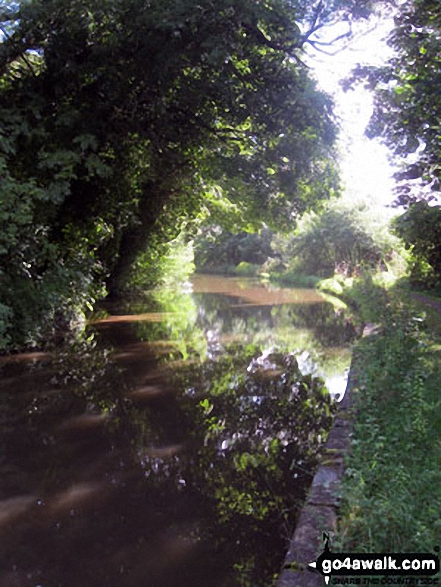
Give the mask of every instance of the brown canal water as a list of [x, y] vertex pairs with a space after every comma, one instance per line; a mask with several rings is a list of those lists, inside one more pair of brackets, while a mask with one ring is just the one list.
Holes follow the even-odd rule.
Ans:
[[154, 291], [139, 299], [107, 305], [83, 330], [48, 352], [26, 353], [0, 358], [1, 391], [0, 398], [0, 587], [269, 587], [277, 574], [333, 415], [334, 407], [322, 378], [334, 394], [342, 393], [355, 329], [346, 316], [314, 291], [274, 287], [251, 280], [211, 276], [198, 276], [182, 291]]

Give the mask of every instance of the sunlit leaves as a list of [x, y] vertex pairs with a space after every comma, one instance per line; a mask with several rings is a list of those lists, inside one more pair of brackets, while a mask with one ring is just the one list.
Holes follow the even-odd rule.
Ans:
[[415, 156], [409, 164], [405, 158], [410, 154], [417, 153], [416, 157], [420, 164], [422, 171], [418, 178], [397, 177], [400, 182], [397, 188], [397, 204], [408, 205], [422, 197], [430, 201], [439, 189], [440, 172], [437, 166], [441, 149], [439, 135], [440, 103], [437, 89], [439, 85], [441, 29], [438, 5], [430, 0], [415, 0], [400, 4], [395, 20], [395, 27], [389, 38], [389, 43], [396, 51], [385, 67], [375, 69], [361, 68], [358, 72], [368, 80], [369, 85], [376, 88], [375, 110], [368, 129], [368, 136], [380, 136], [401, 160], [404, 170], [415, 163]]
[[[52, 247], [64, 268], [77, 245], [71, 240], [67, 244], [65, 228], [75, 226], [81, 251], [83, 239], [89, 240], [98, 269], [89, 273], [90, 265], [84, 267], [85, 275], [107, 274], [107, 287], [119, 291], [137, 257], [149, 245], [151, 251], [174, 238], [202, 209], [216, 216], [234, 215], [234, 223], [246, 228], [263, 222], [286, 223], [338, 189], [331, 153], [336, 134], [331, 101], [319, 92], [299, 58], [302, 48], [300, 20], [312, 26], [320, 14], [320, 25], [330, 17], [329, 9], [286, 0], [200, 2], [163, 0], [145, 5], [143, 1], [34, 0], [8, 6], [14, 14], [0, 15], [6, 28], [0, 46], [0, 106], [7, 128], [0, 136], [8, 187], [13, 200], [18, 192], [27, 194], [11, 221], [8, 251], [20, 240], [29, 243], [21, 251], [44, 262], [42, 252]], [[109, 227], [109, 239], [97, 240], [93, 225], [101, 220]], [[32, 224], [45, 227], [38, 239], [29, 239], [27, 230]], [[40, 279], [42, 271], [27, 259], [31, 281]], [[10, 271], [11, 259], [3, 258], [5, 275]], [[223, 193], [222, 201], [211, 194]], [[52, 256], [45, 265], [52, 267]]]
[[437, 206], [429, 206], [425, 200], [414, 204], [402, 215], [393, 220], [393, 226], [396, 232], [404, 241], [406, 245], [412, 252], [412, 269], [410, 278], [414, 284], [429, 287], [435, 287], [439, 285], [439, 276], [441, 269], [441, 208]]
[[366, 204], [362, 203], [349, 204], [335, 200], [326, 204], [320, 213], [308, 213], [301, 219], [295, 233], [284, 238], [280, 237], [274, 247], [276, 252], [280, 252], [288, 270], [313, 275], [331, 276], [336, 270], [350, 275], [357, 273], [363, 265], [372, 267], [387, 263], [398, 244], [388, 231], [386, 223], [378, 223], [378, 218], [375, 212], [370, 212]]

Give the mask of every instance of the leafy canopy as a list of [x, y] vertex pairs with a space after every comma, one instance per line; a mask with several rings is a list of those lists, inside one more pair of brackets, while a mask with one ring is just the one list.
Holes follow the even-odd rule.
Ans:
[[[117, 290], [137, 256], [154, 237], [163, 242], [175, 238], [184, 222], [192, 218], [206, 201], [208, 208], [213, 207], [213, 193], [223, 194], [249, 223], [265, 220], [275, 223], [289, 220], [337, 190], [337, 180], [331, 153], [335, 132], [331, 100], [317, 90], [301, 60], [302, 48], [319, 28], [335, 17], [364, 9], [366, 2], [309, 2], [288, 0], [200, 0], [156, 0], [30, 0], [0, 3], [0, 167], [3, 180], [0, 189], [0, 292], [4, 305], [3, 335], [9, 337], [14, 324], [19, 326], [21, 340], [44, 315], [53, 315], [55, 308], [93, 302], [104, 279], [111, 291]], [[13, 292], [20, 291], [20, 308]]]
[[410, 279], [413, 284], [431, 288], [440, 286], [441, 261], [441, 208], [437, 206], [431, 206], [424, 200], [411, 205], [405, 213], [394, 219], [393, 224], [394, 229], [398, 236], [403, 239], [407, 247], [411, 249], [412, 265]]

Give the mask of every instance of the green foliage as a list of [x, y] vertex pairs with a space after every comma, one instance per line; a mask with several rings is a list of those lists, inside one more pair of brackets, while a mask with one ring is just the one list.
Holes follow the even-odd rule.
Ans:
[[439, 398], [438, 386], [439, 366], [437, 354], [431, 350], [427, 336], [421, 332], [422, 317], [382, 291], [376, 297], [376, 317], [382, 328], [379, 333], [363, 342], [356, 350], [355, 377], [355, 424], [351, 454], [347, 466], [340, 536], [344, 549], [368, 552], [421, 552], [430, 551], [441, 539], [441, 530], [437, 508], [441, 480], [439, 464], [440, 457]]
[[12, 309], [8, 306], [4, 304], [0, 304], [0, 349], [6, 348], [10, 344], [11, 340], [11, 336], [7, 333], [12, 320]]
[[130, 269], [124, 288], [126, 294], [136, 295], [149, 288], [159, 285], [167, 287], [172, 286], [178, 287], [185, 283], [194, 270], [194, 258], [192, 242], [187, 240], [184, 232], [169, 242], [162, 242], [158, 235], [153, 235], [144, 251], [137, 256]]
[[412, 266], [410, 280], [412, 285], [429, 288], [438, 288], [441, 284], [441, 207], [430, 206], [424, 200], [413, 204], [403, 215], [393, 220], [393, 226], [399, 237], [403, 239], [407, 247], [411, 249], [411, 258]]
[[310, 212], [304, 215], [293, 235], [275, 237], [272, 245], [275, 252], [279, 254], [285, 264], [287, 273], [293, 274], [297, 273], [325, 277], [329, 277], [337, 272], [350, 276], [360, 271], [362, 267], [383, 267], [392, 258], [394, 249], [399, 242], [389, 234], [386, 223], [378, 223], [378, 215], [365, 204], [360, 202], [354, 204], [339, 200], [327, 203], [321, 213]]
[[0, 259], [5, 265], [0, 274], [0, 297], [4, 308], [1, 319], [4, 335], [0, 342], [0, 349], [7, 346], [34, 345], [43, 337], [51, 337], [58, 330], [64, 330], [69, 327], [70, 323], [82, 319], [84, 310], [91, 309], [96, 299], [103, 296], [103, 269], [96, 253], [97, 249], [108, 237], [107, 229], [104, 223], [97, 221], [96, 225], [89, 230], [88, 237], [79, 236], [77, 231], [71, 224], [63, 230], [63, 245], [48, 242], [49, 227], [25, 223], [20, 227], [21, 237], [14, 246], [9, 246]]
[[318, 285], [318, 289], [323, 292], [328, 293], [335, 296], [344, 302], [348, 307], [352, 309], [354, 322], [363, 329], [365, 323], [376, 323], [382, 318], [379, 313], [379, 309], [386, 305], [388, 296], [387, 291], [395, 286], [398, 280], [396, 275], [392, 275], [385, 279], [384, 276], [388, 272], [374, 272], [365, 270], [357, 276], [352, 278], [340, 274], [336, 274], [331, 278], [322, 280]]
[[[441, 138], [439, 122], [441, 115], [441, 106], [438, 89], [440, 78], [441, 21], [438, 2], [431, 0], [410, 0], [400, 4], [394, 19], [395, 26], [389, 37], [388, 43], [394, 50], [393, 56], [385, 66], [379, 68], [359, 67], [354, 72], [355, 79], [364, 79], [371, 89], [375, 88], [375, 108], [367, 132], [370, 137], [376, 136], [382, 138], [393, 152], [395, 161], [401, 161], [403, 170], [395, 175], [400, 182], [397, 188], [397, 202], [406, 206], [423, 197], [429, 200], [433, 198], [439, 190], [441, 171], [439, 164], [441, 148]], [[406, 161], [408, 155], [412, 156]]]
[[[10, 321], [8, 334], [23, 342], [35, 329], [23, 314], [31, 314], [30, 303], [40, 308], [39, 315], [52, 313], [45, 286], [76, 307], [95, 296], [90, 293], [104, 277], [109, 291], [118, 291], [138, 253], [174, 239], [203, 206], [216, 217], [229, 208], [248, 226], [260, 226], [261, 221], [286, 222], [337, 191], [337, 175], [330, 155], [336, 132], [330, 99], [318, 90], [300, 59], [302, 48], [313, 31], [340, 16], [357, 12], [351, 2], [312, 5], [288, 0], [222, 2], [164, 1], [147, 6], [141, 0], [92, 2], [80, 0], [33, 0], [20, 3], [7, 3], [0, 17], [4, 33], [0, 45], [0, 114], [3, 124], [0, 134], [0, 238], [1, 294], [15, 288], [23, 294], [23, 309], [17, 309], [9, 296], [3, 303], [12, 310], [2, 316]], [[70, 296], [66, 288], [82, 283]]]
[[236, 267], [240, 264], [245, 263], [249, 265], [262, 265], [272, 254], [271, 242], [272, 234], [266, 227], [257, 232], [244, 232], [232, 233], [217, 225], [203, 225], [200, 228], [195, 241], [195, 261], [197, 268], [207, 271]]
[[256, 276], [260, 268], [260, 266], [256, 264], [248, 263], [244, 261], [243, 261], [237, 265], [234, 270], [234, 273], [239, 276]]
[[330, 276], [337, 272], [349, 276], [357, 274], [364, 268], [387, 269], [402, 257], [400, 241], [389, 232], [387, 221], [378, 222], [378, 210], [373, 210], [364, 202], [350, 203], [346, 201], [335, 200], [325, 204], [320, 212], [308, 212], [301, 218], [294, 232], [288, 233], [271, 233], [266, 227], [258, 234], [239, 233], [231, 234], [222, 230], [220, 226], [202, 227], [196, 240], [195, 253], [197, 266], [207, 269], [228, 268], [242, 261], [262, 265], [260, 273], [272, 279], [299, 286], [314, 287], [321, 278]]
[[299, 273], [296, 271], [287, 271], [281, 274], [277, 273], [269, 273], [269, 278], [273, 281], [284, 283], [297, 287], [302, 288], [314, 288], [320, 282], [322, 278], [316, 275], [306, 275]]

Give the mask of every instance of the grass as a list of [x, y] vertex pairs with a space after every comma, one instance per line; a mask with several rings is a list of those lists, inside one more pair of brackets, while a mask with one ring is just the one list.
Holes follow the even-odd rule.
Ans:
[[382, 290], [367, 297], [374, 306], [381, 329], [380, 333], [363, 340], [356, 349], [354, 399], [354, 418], [355, 422], [351, 453], [347, 465], [337, 542], [342, 551], [369, 552], [433, 552], [434, 547], [441, 545], [441, 316], [437, 315], [437, 328], [422, 320], [421, 307]]

